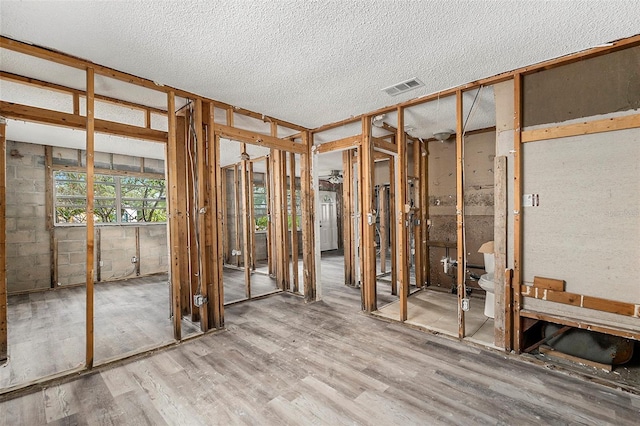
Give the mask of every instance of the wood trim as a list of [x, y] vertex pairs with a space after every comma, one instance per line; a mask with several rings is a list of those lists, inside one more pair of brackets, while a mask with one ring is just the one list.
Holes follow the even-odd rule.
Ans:
[[462, 89], [456, 92], [456, 116], [457, 120], [456, 139], [456, 205], [457, 227], [457, 293], [458, 305], [457, 309], [458, 315], [458, 337], [462, 340], [465, 336], [465, 313], [462, 308], [463, 299], [466, 297], [465, 273], [466, 269], [466, 254], [464, 251], [464, 240], [465, 236], [464, 231], [464, 199], [463, 176], [464, 169], [463, 158], [463, 115], [463, 104]]
[[8, 329], [7, 324], [8, 320], [7, 309], [7, 290], [6, 267], [6, 171], [7, 167], [6, 162], [6, 121], [0, 116], [0, 363], [8, 359]]
[[400, 294], [400, 321], [403, 322], [407, 320], [408, 312], [408, 308], [407, 304], [409, 285], [407, 240], [407, 226], [406, 221], [407, 207], [407, 193], [406, 189], [407, 177], [407, 149], [406, 134], [404, 131], [404, 108], [397, 107], [398, 127], [396, 138], [398, 145], [397, 163], [395, 167], [395, 188], [396, 206], [395, 210], [396, 220], [396, 262], [398, 290]]
[[[181, 216], [183, 215], [179, 208], [179, 191], [178, 184], [181, 180], [179, 176], [177, 157], [177, 152], [179, 148], [177, 142], [177, 116], [173, 113], [169, 113], [168, 118], [168, 140], [165, 151], [168, 185], [168, 199], [169, 255], [171, 260], [170, 265], [171, 299], [171, 311], [173, 315], [173, 323], [174, 339], [180, 341], [182, 337], [181, 334], [181, 322], [182, 316], [180, 295], [181, 297], [181, 264], [186, 260], [180, 254], [181, 247], [179, 233]], [[168, 111], [175, 111], [175, 95], [173, 91], [168, 91], [167, 98]]]
[[532, 130], [526, 130], [522, 131], [521, 139], [523, 143], [533, 142], [552, 139], [576, 136], [600, 133], [612, 131], [640, 128], [640, 114], [636, 114], [619, 117], [615, 117], [603, 119], [551, 127]]
[[215, 124], [215, 132], [223, 138], [226, 138], [240, 142], [270, 148], [301, 154], [305, 152], [307, 148], [303, 144], [299, 144], [286, 139], [281, 139], [268, 135], [257, 133], [220, 124]]
[[548, 301], [594, 310], [632, 317], [639, 317], [640, 304], [629, 303], [568, 292], [525, 285], [520, 285], [522, 296]]
[[333, 141], [320, 144], [315, 146], [315, 150], [317, 154], [319, 154], [336, 151], [342, 151], [351, 149], [360, 146], [362, 139], [362, 134], [358, 135], [352, 136], [338, 140]]
[[87, 99], [86, 106], [87, 110], [86, 121], [86, 195], [87, 199], [86, 210], [86, 356], [85, 365], [87, 369], [93, 368], [94, 360], [94, 126], [95, 122], [94, 117], [94, 70], [91, 68], [86, 68], [86, 95]]
[[[0, 110], [3, 116], [8, 118], [47, 124], [78, 129], [86, 129], [87, 118], [83, 116], [35, 107], [2, 101], [0, 101]], [[103, 133], [157, 142], [166, 143], [167, 139], [167, 132], [98, 119], [93, 118], [94, 131], [98, 133]]]
[[519, 313], [521, 309], [521, 302], [520, 287], [522, 283], [522, 273], [521, 269], [522, 261], [522, 222], [521, 218], [522, 206], [522, 145], [521, 141], [522, 127], [522, 75], [518, 73], [514, 77], [514, 147], [513, 151], [514, 171], [514, 186], [513, 190], [514, 216], [514, 259], [513, 282], [513, 349], [519, 354], [522, 349], [522, 337], [521, 322]]
[[558, 316], [541, 313], [528, 310], [521, 310], [519, 315], [525, 318], [529, 318], [573, 327], [602, 333], [640, 341], [640, 331], [626, 329], [622, 327], [618, 328], [585, 321], [576, 319]]

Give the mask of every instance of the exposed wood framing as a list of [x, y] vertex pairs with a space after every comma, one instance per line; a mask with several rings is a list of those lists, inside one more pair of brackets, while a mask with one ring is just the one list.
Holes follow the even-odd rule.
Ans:
[[457, 260], [458, 264], [457, 271], [458, 321], [458, 337], [461, 339], [465, 337], [465, 316], [462, 307], [462, 300], [466, 297], [465, 288], [465, 263], [466, 255], [464, 251], [464, 199], [463, 176], [464, 168], [462, 150], [463, 152], [463, 105], [462, 90], [456, 91], [456, 114], [457, 120], [456, 143], [456, 176], [457, 188], [456, 195], [457, 239]]
[[292, 278], [292, 290], [295, 294], [299, 292], [298, 252], [299, 250], [299, 245], [297, 227], [298, 227], [297, 220], [296, 193], [296, 162], [294, 153], [289, 153], [290, 179], [291, 207], [292, 214], [291, 225], [291, 239], [292, 243], [291, 247], [292, 271], [293, 273]]
[[225, 214], [223, 208], [224, 204], [222, 201], [226, 196], [226, 192], [222, 184], [222, 175], [223, 171], [220, 167], [220, 138], [214, 133], [214, 108], [210, 108], [207, 126], [210, 144], [209, 151], [210, 177], [211, 181], [210, 190], [210, 196], [211, 208], [214, 213], [210, 218], [211, 223], [212, 245], [212, 267], [213, 273], [211, 289], [209, 293], [209, 323], [211, 327], [218, 329], [224, 327], [224, 311], [223, 260], [223, 244], [224, 238], [220, 231], [224, 228]]
[[[77, 129], [86, 129], [87, 120], [84, 116], [24, 105], [4, 101], [0, 101], [0, 109], [4, 117], [14, 119], [36, 122]], [[97, 119], [94, 118], [94, 131], [98, 133], [104, 133], [145, 140], [164, 143], [167, 141], [167, 132], [105, 120]]]
[[358, 135], [352, 136], [338, 140], [324, 143], [315, 146], [316, 153], [320, 154], [329, 152], [338, 151], [348, 150], [359, 146], [362, 139], [362, 134]]
[[6, 258], [6, 162], [6, 123], [4, 118], [0, 117], [0, 364], [7, 360], [8, 355], [7, 300]]
[[236, 267], [240, 267], [240, 255], [237, 254], [241, 247], [240, 220], [240, 196], [239, 191], [241, 190], [240, 185], [240, 172], [238, 164], [233, 165], [233, 171], [234, 181], [233, 185], [234, 197], [234, 219], [235, 241], [234, 249], [236, 253], [234, 257]]
[[279, 206], [282, 212], [281, 218], [282, 234], [283, 235], [281, 255], [283, 271], [283, 290], [291, 290], [290, 283], [291, 285], [291, 232], [289, 229], [289, 208], [291, 204], [291, 197], [288, 196], [287, 167], [287, 151], [279, 151], [280, 160], [279, 164], [280, 184], [277, 189], [281, 192], [280, 200], [281, 202]]
[[377, 310], [376, 289], [376, 264], [375, 241], [375, 206], [373, 202], [374, 180], [373, 144], [371, 137], [371, 117], [365, 116], [362, 120], [362, 137], [360, 161], [362, 179], [360, 182], [362, 190], [361, 206], [362, 220], [361, 252], [363, 260], [362, 280], [363, 282], [365, 311], [370, 312]]
[[430, 283], [430, 251], [427, 243], [429, 235], [429, 228], [428, 224], [429, 218], [429, 208], [428, 187], [429, 183], [428, 164], [428, 142], [420, 142], [421, 147], [420, 152], [421, 160], [421, 186], [420, 184], [421, 213], [420, 218], [422, 230], [422, 234], [421, 247], [423, 255], [423, 269], [422, 273], [423, 277], [423, 283], [428, 286]]
[[585, 135], [613, 131], [640, 128], [640, 114], [609, 118], [559, 126], [532, 130], [526, 130], [521, 132], [521, 142], [523, 143], [567, 137]]
[[[140, 228], [138, 225], [135, 229], [135, 249], [136, 253], [135, 255], [137, 260], [135, 264], [135, 270], [136, 276], [140, 276], [141, 251], [140, 250]], [[97, 236], [97, 256], [100, 257], [100, 233], [98, 229]], [[100, 268], [100, 260], [98, 257], [96, 264], [99, 272]], [[100, 281], [100, 278], [98, 277], [97, 281]]]
[[521, 304], [522, 299], [520, 293], [520, 287], [522, 283], [521, 269], [522, 261], [522, 223], [521, 219], [522, 203], [522, 181], [521, 176], [522, 158], [521, 154], [522, 112], [522, 75], [517, 73], [514, 77], [514, 177], [513, 201], [514, 207], [514, 253], [513, 290], [513, 349], [520, 354], [522, 343], [522, 337], [520, 316]]
[[375, 149], [383, 151], [387, 153], [397, 154], [398, 146], [380, 138], [372, 138], [372, 142]]
[[[252, 184], [249, 180], [249, 161], [244, 154], [240, 165], [241, 183], [241, 206], [242, 228], [242, 247], [243, 263], [245, 282], [245, 294], [247, 299], [251, 299], [251, 238], [250, 234], [251, 220], [251, 216], [249, 210], [249, 197], [252, 196], [251, 191]], [[242, 154], [246, 153], [243, 146], [243, 150]]]
[[407, 232], [407, 215], [409, 208], [407, 201], [407, 148], [406, 135], [404, 131], [404, 108], [397, 107], [398, 127], [396, 138], [398, 146], [398, 153], [395, 168], [395, 189], [396, 206], [395, 210], [396, 220], [396, 280], [398, 284], [398, 290], [400, 294], [400, 316], [399, 320], [403, 322], [407, 320], [407, 302], [409, 286], [409, 271], [407, 243], [408, 239]]
[[86, 68], [86, 145], [85, 149], [86, 153], [86, 244], [86, 355], [85, 364], [86, 368], [91, 369], [94, 363], [94, 123], [94, 70], [91, 68]]
[[[191, 295], [190, 266], [189, 246], [188, 205], [188, 197], [179, 197], [176, 195], [175, 206], [176, 206], [175, 229], [176, 234], [171, 236], [172, 240], [175, 238], [175, 242], [189, 262], [181, 261], [179, 265], [179, 272], [177, 276], [181, 311], [180, 315], [184, 316], [188, 316], [193, 314]], [[177, 188], [176, 194], [187, 194], [190, 180], [188, 168], [187, 150], [188, 130], [188, 110], [185, 116], [176, 116], [175, 137], [175, 151], [171, 160], [166, 156], [167, 162], [171, 161], [174, 163], [176, 174], [174, 177]], [[168, 168], [169, 174], [173, 168]], [[197, 321], [197, 319], [192, 316], [192, 320]]]
[[255, 182], [254, 171], [254, 160], [249, 161], [248, 168], [248, 175], [249, 191], [248, 198], [249, 204], [248, 208], [249, 220], [249, 234], [250, 240], [249, 244], [250, 252], [250, 267], [253, 272], [256, 268], [256, 257], [255, 228], [255, 222], [254, 218], [255, 214], [254, 197], [254, 186]]
[[[389, 162], [389, 174], [390, 178], [389, 195], [389, 212], [390, 234], [390, 239], [395, 245], [397, 240], [397, 231], [398, 223], [396, 219], [397, 215], [396, 196], [396, 188], [395, 159], [392, 157]], [[391, 257], [391, 295], [397, 295], [397, 257], [392, 250]]]
[[166, 162], [168, 186], [168, 209], [169, 231], [170, 274], [171, 290], [171, 311], [173, 315], [173, 320], [174, 338], [181, 341], [181, 302], [180, 298], [181, 282], [181, 266], [184, 262], [180, 252], [185, 249], [180, 243], [179, 233], [181, 217], [185, 214], [180, 210], [178, 202], [180, 198], [179, 188], [178, 183], [184, 179], [179, 176], [178, 162], [176, 161], [178, 148], [176, 116], [170, 112], [175, 111], [175, 97], [174, 93], [170, 91], [167, 95], [168, 111], [168, 140], [165, 158]]
[[52, 147], [48, 145], [44, 147], [45, 161], [45, 203], [46, 227], [49, 234], [50, 262], [50, 288], [57, 288], [57, 261], [55, 251], [55, 231], [54, 227], [55, 223], [55, 215], [53, 201], [54, 196], [53, 191], [53, 164]]
[[186, 205], [184, 219], [181, 223], [187, 238], [187, 243], [184, 247], [186, 254], [186, 266], [187, 270], [183, 284], [182, 294], [183, 310], [191, 314], [191, 322], [198, 322], [200, 318], [200, 309], [193, 304], [193, 296], [200, 291], [200, 274], [198, 242], [198, 214], [197, 210], [198, 199], [196, 195], [198, 188], [197, 182], [199, 166], [197, 156], [198, 145], [197, 124], [196, 120], [201, 117], [201, 112], [197, 112], [201, 104], [193, 105], [191, 109], [185, 109], [185, 116], [187, 120], [187, 132], [184, 146], [186, 163], [184, 167], [185, 173], [186, 190], [181, 197]]
[[380, 221], [379, 232], [380, 268], [381, 274], [386, 274], [386, 254], [388, 247], [387, 240], [388, 236], [387, 229], [387, 225], [388, 215], [386, 199], [386, 189], [384, 185], [381, 185], [378, 191], [378, 209]]
[[511, 342], [506, 340], [506, 330], [511, 327], [511, 323], [507, 321], [511, 308], [510, 292], [506, 290], [505, 273], [507, 262], [507, 156], [497, 156], [494, 160], [494, 250], [495, 261], [494, 288], [495, 301], [494, 334], [494, 344], [499, 347], [506, 348], [511, 347]]
[[343, 206], [343, 245], [344, 263], [345, 285], [355, 286], [355, 273], [353, 261], [354, 256], [353, 209], [353, 200], [352, 196], [353, 192], [353, 150], [347, 150], [343, 152], [343, 186], [342, 184], [343, 194], [342, 198]]
[[304, 213], [302, 217], [303, 239], [303, 264], [304, 276], [303, 281], [305, 302], [313, 302], [316, 298], [316, 284], [315, 253], [315, 236], [314, 228], [315, 218], [314, 195], [315, 191], [311, 181], [312, 168], [311, 163], [311, 147], [313, 143], [311, 132], [304, 131], [302, 135], [303, 143], [307, 148], [307, 152], [301, 155], [301, 178], [302, 210]]
[[[147, 178], [156, 179], [164, 179], [165, 175], [160, 173], [154, 173], [134, 171], [111, 169], [107, 169], [95, 167], [93, 172], [96, 174], [118, 176], [130, 176]], [[84, 172], [85, 168], [80, 166], [68, 165], [57, 164], [52, 166], [52, 168], [57, 171], [78, 172]], [[178, 120], [185, 118], [183, 117], [178, 117]], [[145, 158], [140, 157], [142, 161]]]
[[412, 145], [413, 151], [413, 163], [415, 196], [415, 208], [413, 217], [414, 243], [414, 270], [416, 287], [421, 288], [424, 282], [423, 267], [422, 232], [422, 223], [421, 219], [423, 206], [421, 187], [423, 186], [423, 180], [420, 141], [414, 141]]
[[302, 144], [296, 143], [286, 139], [281, 139], [271, 136], [220, 124], [215, 124], [215, 131], [222, 137], [237, 141], [243, 143], [277, 149], [301, 154], [307, 149]]
[[83, 70], [89, 67], [95, 70], [95, 73], [131, 84], [166, 93], [172, 92], [175, 95], [191, 99], [199, 98], [212, 104], [216, 107], [223, 109], [232, 108], [235, 113], [248, 116], [266, 122], [272, 122], [283, 127], [300, 131], [306, 131], [307, 129], [301, 126], [256, 112], [237, 107], [215, 100], [197, 96], [190, 92], [164, 85], [160, 85], [152, 81], [126, 73], [66, 54], [14, 40], [0, 35], [0, 48], [4, 48], [21, 53]]
[[274, 273], [273, 268], [273, 243], [274, 238], [273, 231], [273, 203], [271, 195], [273, 191], [271, 181], [271, 167], [270, 156], [265, 157], [265, 171], [266, 169], [265, 177], [266, 197], [268, 222], [267, 223], [267, 251], [268, 273], [271, 277]]
[[513, 318], [514, 314], [513, 303], [513, 269], [505, 269], [504, 276], [504, 321], [505, 325], [504, 332], [504, 349], [509, 352], [514, 349], [513, 324]]
[[[228, 195], [228, 178], [227, 173], [228, 169], [221, 167], [220, 176], [220, 187], [221, 191], [220, 210], [222, 213], [222, 226], [221, 226], [223, 250], [222, 254], [224, 263], [229, 264], [231, 263], [231, 252], [228, 226], [229, 222], [227, 193]], [[218, 139], [218, 151], [220, 143]], [[215, 136], [219, 139], [219, 134]]]

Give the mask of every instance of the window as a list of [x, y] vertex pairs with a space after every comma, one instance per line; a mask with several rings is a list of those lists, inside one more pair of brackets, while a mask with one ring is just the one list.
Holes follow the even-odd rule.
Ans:
[[267, 230], [269, 219], [268, 221], [267, 206], [266, 188], [264, 185], [260, 185], [254, 184], [253, 188], [254, 212], [254, 218], [256, 230]]
[[[140, 177], [118, 176], [96, 174], [94, 180], [94, 219], [96, 223], [131, 223], [166, 222], [166, 207], [165, 184], [164, 179], [157, 179]], [[56, 171], [54, 174], [56, 223], [61, 224], [86, 223], [86, 173], [76, 172]]]

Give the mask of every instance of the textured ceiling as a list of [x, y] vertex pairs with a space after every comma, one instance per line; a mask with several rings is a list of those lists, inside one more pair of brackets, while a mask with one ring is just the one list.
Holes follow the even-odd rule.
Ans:
[[[314, 127], [522, 66], [570, 53], [640, 32], [638, 1], [378, 1], [212, 1], [38, 2], [1, 0], [0, 5], [0, 27], [3, 35], [49, 47], [136, 75], [310, 127]], [[383, 88], [414, 76], [426, 83], [424, 88], [393, 97], [381, 92]]]

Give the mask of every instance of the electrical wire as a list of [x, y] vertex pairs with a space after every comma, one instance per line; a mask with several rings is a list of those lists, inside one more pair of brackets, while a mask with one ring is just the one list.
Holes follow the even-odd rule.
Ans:
[[[193, 118], [193, 102], [189, 99], [189, 128], [193, 143], [193, 151], [191, 147], [191, 143], [187, 142], [188, 155], [191, 167], [191, 176], [194, 183], [193, 187], [194, 195], [193, 211], [191, 213], [194, 219], [195, 229], [195, 243], [197, 252], [200, 253], [200, 229], [199, 224], [200, 220], [199, 215], [199, 185], [197, 169], [197, 162], [194, 163], [194, 156], [197, 156], [198, 152], [197, 148], [198, 144], [197, 135]], [[198, 279], [198, 286], [195, 294], [200, 294], [202, 286], [202, 278], [200, 273], [202, 261], [201, 256], [197, 256], [198, 271], [197, 275]]]

